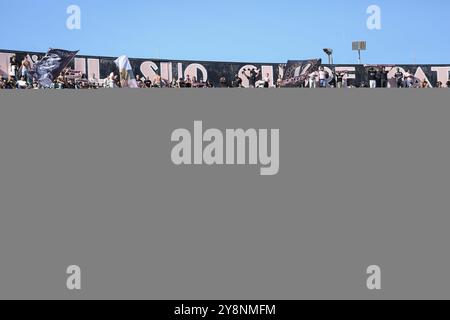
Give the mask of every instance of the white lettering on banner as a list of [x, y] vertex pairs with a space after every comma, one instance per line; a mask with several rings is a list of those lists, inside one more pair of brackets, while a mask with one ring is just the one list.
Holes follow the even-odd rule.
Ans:
[[157, 77], [158, 76], [157, 72], [158, 68], [157, 64], [152, 61], [146, 61], [141, 64], [140, 69], [141, 73], [143, 74], [146, 79], [148, 79], [153, 82], [156, 76]]
[[[203, 65], [196, 63], [192, 63], [194, 64], [189, 64], [186, 68], [184, 74], [185, 72], [185, 78], [188, 74], [191, 79], [194, 77], [198, 80], [206, 81], [208, 77], [208, 74], [206, 69]], [[202, 74], [202, 77], [200, 78], [199, 79], [197, 70], [200, 70]]]
[[87, 59], [87, 70], [86, 67], [86, 58], [75, 58], [74, 61], [74, 70], [77, 71], [81, 72], [82, 74], [86, 74], [90, 80], [95, 80], [93, 79], [99, 80], [101, 79], [100, 70], [100, 61], [99, 59], [91, 58]]
[[354, 67], [350, 67], [344, 66], [342, 67], [335, 67], [335, 72], [337, 73], [341, 72], [345, 72], [345, 74], [344, 79], [356, 79], [356, 76], [355, 71], [356, 73], [356, 68]]
[[[208, 69], [203, 65], [199, 63], [190, 63], [184, 70], [182, 62], [173, 62], [167, 61], [156, 63], [152, 61], [143, 61], [139, 66], [135, 59], [131, 64], [137, 67], [144, 76], [152, 81], [159, 75], [165, 80], [170, 82], [174, 79], [185, 78], [186, 74], [192, 78], [195, 76], [199, 80], [207, 81], [209, 78]], [[429, 80], [436, 80], [444, 84], [450, 80], [450, 66], [414, 65], [407, 65], [403, 67], [387, 66], [388, 74], [388, 79], [391, 87], [396, 87], [395, 74], [398, 68], [404, 74], [406, 74], [406, 69], [414, 70], [414, 74], [417, 79], [421, 81], [427, 81], [432, 88], [436, 83]], [[264, 80], [269, 73], [269, 86], [273, 86], [277, 79], [275, 79], [274, 69], [275, 67], [279, 77], [283, 78], [284, 70], [283, 65], [259, 65], [247, 64], [238, 70], [238, 76], [241, 78], [243, 87], [249, 87], [249, 79], [246, 77], [250, 75], [250, 69], [260, 70], [257, 75], [257, 80]], [[87, 75], [89, 79], [100, 79], [110, 74], [100, 74], [100, 65], [101, 61], [99, 58], [75, 57], [73, 69]], [[354, 79], [364, 81], [364, 79], [357, 79], [357, 74], [365, 75], [366, 70], [361, 66], [330, 66], [324, 65], [325, 70], [331, 75], [333, 67], [336, 72], [346, 72], [344, 80]], [[0, 52], [0, 76], [4, 78], [8, 77], [10, 70], [10, 59], [13, 53], [11, 52]], [[299, 67], [294, 71], [294, 75], [298, 76], [311, 73], [310, 70], [311, 65], [309, 64], [303, 67]], [[32, 65], [38, 61], [44, 54], [38, 54], [28, 55], [25, 56]], [[226, 74], [226, 71], [216, 74], [219, 78], [224, 75], [231, 81], [235, 74]], [[17, 53], [21, 60], [24, 53]], [[246, 68], [246, 76], [241, 72]], [[332, 80], [332, 76], [330, 76], [328, 82]]]
[[[397, 69], [402, 73], [405, 75], [406, 74], [406, 70], [404, 68], [400, 67], [392, 67], [388, 74], [388, 78], [389, 80], [393, 80], [395, 79], [395, 74], [397, 73]], [[394, 81], [390, 84], [395, 84], [393, 87], [397, 86], [396, 85], [395, 82], [396, 81]]]
[[307, 63], [307, 65], [303, 67], [301, 66], [297, 67], [294, 71], [294, 77], [298, 77], [304, 74], [309, 71], [309, 70], [311, 66], [310, 62], [308, 65]]
[[418, 67], [417, 71], [416, 69], [415, 77], [421, 81], [427, 81], [428, 85], [428, 86], [432, 88], [433, 86], [429, 80], [428, 78], [423, 71], [424, 70], [420, 67]]
[[447, 66], [443, 67], [433, 67], [430, 69], [434, 72], [437, 72], [437, 80], [441, 82], [445, 85], [448, 80], [449, 82], [450, 78], [449, 74], [450, 72], [450, 66]]
[[183, 63], [178, 63], [177, 66], [177, 76], [178, 76], [177, 80], [181, 79], [180, 78], [184, 79], [182, 64]]
[[267, 74], [269, 75], [269, 87], [273, 87], [274, 85], [274, 79], [273, 66], [271, 66], [263, 65], [261, 68], [262, 72], [262, 76], [263, 80], [265, 79]]
[[161, 78], [169, 82], [172, 82], [173, 78], [172, 71], [172, 63], [170, 62], [161, 62], [160, 64], [161, 74]]
[[327, 72], [329, 76], [328, 75], [328, 79], [326, 79], [327, 83], [329, 83], [333, 78], [333, 71], [331, 70], [332, 69], [326, 66], [324, 66], [324, 71], [326, 71]]
[[74, 70], [83, 73], [81, 74], [86, 74], [86, 59], [84, 58], [75, 58], [74, 61]]
[[100, 79], [100, 63], [99, 59], [89, 59], [87, 60], [88, 68], [88, 74], [87, 72], [88, 79]]
[[[252, 65], [246, 65], [242, 67], [241, 67], [238, 73], [238, 76], [242, 81], [241, 85], [246, 88], [247, 88], [250, 86], [249, 79], [246, 77], [251, 75], [249, 70], [253, 69], [258, 70], [258, 69], [256, 66]], [[242, 73], [245, 69], [245, 75], [242, 74]], [[220, 78], [223, 75], [219, 75]], [[233, 76], [235, 75], [230, 75]], [[258, 74], [259, 76], [259, 73]]]
[[[171, 159], [174, 165], [200, 165], [204, 164], [209, 165], [257, 165], [261, 165], [260, 174], [264, 176], [275, 175], [279, 172], [279, 129], [270, 129], [270, 135], [271, 139], [269, 152], [268, 129], [249, 129], [245, 131], [242, 129], [226, 129], [224, 134], [220, 129], [209, 129], [203, 132], [203, 125], [202, 121], [194, 121], [194, 132], [192, 137], [190, 130], [184, 129], [178, 129], [174, 130], [171, 136], [171, 142], [178, 142], [173, 148], [171, 154]], [[204, 143], [208, 143], [206, 147], [204, 149]]]
[[278, 69], [279, 74], [279, 78], [281, 78], [282, 80], [284, 73], [284, 68], [281, 66], [279, 66]]
[[9, 73], [10, 64], [9, 62], [12, 55], [11, 53], [0, 53], [0, 76], [6, 78], [8, 77]]

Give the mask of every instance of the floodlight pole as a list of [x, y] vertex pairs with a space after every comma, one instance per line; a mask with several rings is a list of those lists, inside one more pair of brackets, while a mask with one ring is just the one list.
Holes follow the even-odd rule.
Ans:
[[362, 65], [361, 52], [362, 51], [366, 50], [366, 41], [354, 41], [352, 44], [352, 50], [354, 51], [358, 51], [358, 63]]
[[333, 63], [333, 49], [329, 48], [324, 48], [323, 51], [327, 54], [328, 58], [328, 62], [331, 66]]

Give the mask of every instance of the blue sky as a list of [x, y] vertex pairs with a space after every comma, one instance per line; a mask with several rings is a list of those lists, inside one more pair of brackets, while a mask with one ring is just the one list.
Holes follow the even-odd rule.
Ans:
[[[321, 48], [333, 47], [335, 63], [357, 63], [357, 54], [351, 51], [351, 41], [365, 39], [368, 44], [368, 51], [363, 53], [363, 63], [450, 63], [450, 43], [449, 26], [450, 0], [429, 0], [425, 1], [411, 0], [331, 0], [315, 1], [285, 0], [269, 1], [265, 0], [189, 1], [165, 1], [143, 0], [125, 1], [69, 0], [24, 0], [18, 1], [0, 0], [3, 16], [1, 24], [10, 26], [7, 32], [0, 30], [0, 48], [17, 50], [46, 51], [49, 47], [73, 49], [79, 49], [81, 54], [115, 56], [123, 54], [137, 58], [157, 58], [203, 60], [267, 62], [284, 62], [289, 59], [318, 58], [326, 59]], [[71, 3], [81, 7], [81, 30], [67, 30], [66, 25], [66, 9]], [[374, 4], [381, 8], [381, 30], [370, 30], [366, 27], [367, 7]], [[20, 20], [22, 28], [15, 27]]]

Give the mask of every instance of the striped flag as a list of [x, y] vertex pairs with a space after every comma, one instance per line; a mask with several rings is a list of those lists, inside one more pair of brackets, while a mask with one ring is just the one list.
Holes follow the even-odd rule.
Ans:
[[116, 59], [115, 63], [119, 70], [122, 88], [128, 87], [131, 88], [138, 88], [138, 86], [129, 60], [127, 56], [123, 55]]

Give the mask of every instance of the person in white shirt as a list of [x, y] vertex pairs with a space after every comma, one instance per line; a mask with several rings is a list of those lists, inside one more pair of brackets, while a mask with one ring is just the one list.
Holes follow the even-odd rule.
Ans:
[[328, 71], [327, 73], [322, 65], [319, 69], [319, 81], [321, 89], [326, 87], [328, 82], [327, 79]]
[[28, 83], [26, 81], [24, 76], [23, 76], [19, 79], [21, 80], [18, 80], [16, 84], [18, 90], [19, 89], [26, 89], [28, 87]]
[[318, 72], [316, 71], [312, 73], [309, 76], [309, 88], [316, 88], [317, 86], [317, 82], [316, 80], [318, 76]]
[[412, 71], [408, 70], [405, 75], [406, 83], [407, 88], [411, 88], [413, 86], [414, 82], [414, 75], [410, 72]]
[[105, 79], [104, 83], [104, 87], [107, 88], [116, 88], [114, 73], [112, 73]]

